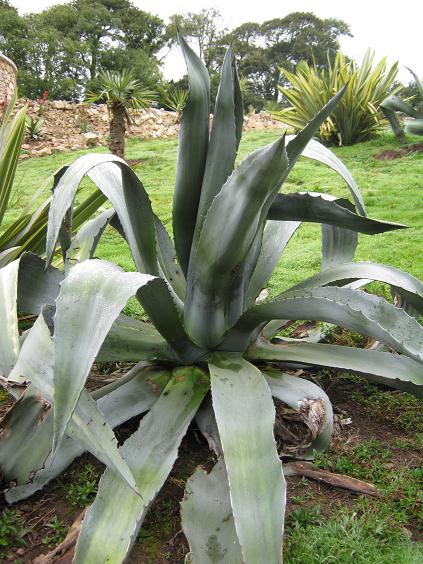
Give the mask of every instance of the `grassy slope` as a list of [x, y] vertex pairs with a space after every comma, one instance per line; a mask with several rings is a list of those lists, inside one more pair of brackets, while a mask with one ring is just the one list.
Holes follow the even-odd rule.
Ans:
[[[362, 191], [369, 215], [376, 218], [406, 223], [411, 229], [383, 234], [372, 237], [361, 235], [357, 256], [357, 260], [373, 260], [403, 269], [423, 279], [423, 260], [421, 252], [423, 245], [423, 221], [422, 204], [423, 172], [423, 154], [412, 154], [393, 161], [379, 161], [373, 157], [383, 149], [396, 147], [396, 143], [388, 133], [370, 142], [334, 150], [336, 154], [343, 160], [355, 177]], [[167, 227], [171, 231], [171, 206], [177, 154], [177, 139], [144, 141], [133, 138], [128, 144], [127, 159], [140, 158], [144, 161], [137, 170], [151, 198], [153, 207]], [[320, 226], [310, 224], [302, 227], [294, 237], [270, 284], [272, 291], [281, 290], [317, 272], [320, 267]], [[284, 187], [284, 192], [301, 191], [319, 191], [348, 196], [348, 190], [340, 177], [325, 166], [304, 158], [295, 168]], [[19, 208], [26, 204], [30, 197], [51, 172], [85, 152], [80, 151], [70, 154], [56, 154], [51, 157], [27, 160], [20, 164], [18, 172], [19, 192]], [[133, 269], [132, 260], [124, 242], [110, 229], [106, 233], [96, 255], [113, 261], [128, 269]], [[277, 131], [245, 133], [240, 149], [240, 159], [256, 148], [277, 139]]]

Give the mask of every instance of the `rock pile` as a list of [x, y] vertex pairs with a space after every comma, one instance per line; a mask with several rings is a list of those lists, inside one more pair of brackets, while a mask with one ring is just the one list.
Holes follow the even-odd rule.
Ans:
[[[28, 115], [33, 118], [43, 120], [42, 130], [37, 139], [26, 139], [23, 147], [22, 159], [32, 156], [43, 156], [52, 154], [52, 152], [73, 150], [100, 145], [107, 145], [108, 133], [108, 114], [106, 104], [94, 105], [76, 104], [64, 101], [47, 101], [43, 104], [22, 99], [17, 103], [17, 109], [28, 103]], [[178, 134], [179, 127], [177, 114], [161, 109], [152, 108], [132, 114], [132, 123], [127, 133], [129, 137], [139, 137], [147, 139], [172, 137]], [[282, 127], [281, 123], [272, 119], [268, 113], [263, 112], [255, 114], [245, 115], [244, 130], [258, 130]]]

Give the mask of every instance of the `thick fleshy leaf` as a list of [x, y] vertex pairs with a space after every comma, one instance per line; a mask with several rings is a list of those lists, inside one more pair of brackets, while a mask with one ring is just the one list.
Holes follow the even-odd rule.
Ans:
[[15, 259], [16, 259], [19, 253], [20, 247], [12, 247], [0, 252], [0, 268], [2, 268]]
[[157, 278], [154, 284], [147, 285], [137, 292], [137, 297], [152, 322], [156, 328], [176, 354], [180, 361], [186, 364], [195, 363], [207, 352], [200, 348], [190, 341], [186, 333], [180, 318], [174, 301], [167, 285], [163, 279]]
[[[42, 466], [43, 460], [43, 454], [40, 448], [34, 449], [28, 445], [35, 444], [40, 445], [45, 443], [50, 450], [53, 430], [53, 417], [48, 417], [35, 427], [31, 426], [31, 433], [35, 428], [36, 433], [29, 444], [23, 442], [23, 448], [17, 448], [17, 442], [14, 443], [14, 464], [10, 464], [9, 473], [10, 479], [23, 484], [11, 488], [5, 493], [8, 503], [12, 503], [28, 497], [45, 486], [49, 482], [63, 472], [75, 458], [83, 454], [85, 449], [81, 444], [66, 435], [54, 459], [49, 455], [43, 468], [32, 475], [33, 470]], [[145, 363], [140, 363], [134, 367], [123, 377], [115, 382], [93, 392], [92, 396], [96, 401], [108, 424], [113, 428], [133, 417], [149, 410], [165, 387], [170, 377], [170, 372], [159, 368], [145, 366]], [[29, 437], [25, 434], [25, 441]], [[31, 481], [26, 483], [30, 477]]]
[[245, 562], [282, 562], [282, 537], [285, 500], [285, 484], [281, 464], [277, 452], [273, 431], [275, 411], [269, 387], [259, 370], [236, 354], [214, 354], [209, 363], [214, 411], [223, 447], [225, 462], [229, 480], [231, 501], [237, 534]]
[[185, 325], [191, 338], [202, 346], [213, 347], [218, 343], [227, 328], [229, 310], [234, 317], [233, 301], [242, 305], [239, 295], [243, 296], [244, 290], [243, 270], [246, 257], [257, 234], [261, 230], [271, 204], [278, 191], [288, 166], [283, 137], [274, 143], [254, 152], [245, 159], [230, 177], [211, 205], [203, 226], [196, 253], [188, 278], [187, 299], [185, 305]]
[[71, 416], [76, 406], [90, 369], [109, 330], [130, 297], [134, 295], [139, 288], [155, 281], [164, 282], [149, 275], [123, 271], [114, 265], [104, 261], [88, 260], [74, 266], [62, 283], [60, 293], [56, 302], [56, 310], [54, 322], [54, 410], [55, 428], [53, 446], [53, 453], [62, 440]]
[[192, 243], [197, 217], [209, 140], [210, 85], [208, 72], [202, 61], [180, 35], [179, 42], [186, 62], [189, 82], [189, 96], [183, 111], [181, 124], [179, 132], [179, 147], [177, 168], [173, 202], [173, 230], [177, 255], [182, 269], [185, 275], [187, 275]]
[[84, 176], [88, 175], [110, 201], [118, 216], [123, 228], [135, 263], [139, 271], [158, 275], [154, 218], [149, 198], [141, 182], [129, 166], [121, 159], [113, 155], [87, 154], [76, 160], [64, 173], [60, 179], [53, 196], [49, 214], [47, 238], [47, 259], [49, 263], [55, 248], [64, 217], [72, 205], [77, 189]]
[[[10, 477], [10, 469], [17, 466], [16, 462], [25, 450], [34, 451], [28, 458], [34, 463], [37, 459], [41, 464], [31, 466], [31, 470], [36, 470], [41, 467], [50, 452], [53, 432], [50, 407], [54, 393], [53, 388], [53, 361], [54, 355], [53, 342], [43, 314], [41, 314], [25, 339], [18, 360], [10, 375], [12, 380], [22, 384], [31, 381], [31, 386], [25, 392], [10, 412], [15, 417], [19, 416], [17, 423], [4, 437], [0, 444], [0, 451], [11, 451], [7, 457], [3, 457]], [[83, 390], [68, 427], [68, 434], [76, 439], [82, 446], [123, 477], [135, 489], [135, 484], [128, 466], [121, 457], [117, 448], [117, 441], [111, 428], [104, 419], [96, 404], [87, 391]], [[51, 431], [38, 435], [38, 428], [47, 418], [51, 419], [46, 425]], [[27, 461], [22, 468], [19, 469], [18, 479], [23, 482], [27, 476]], [[30, 447], [37, 443], [37, 448]], [[28, 414], [25, 408], [29, 405]]]
[[53, 305], [60, 291], [60, 285], [64, 277], [63, 272], [51, 266], [46, 267], [45, 261], [36, 255], [29, 253], [25, 253], [20, 259], [20, 264], [18, 282], [18, 310], [27, 314], [38, 315], [44, 306]]
[[414, 113], [414, 109], [400, 100], [396, 96], [392, 96], [382, 101], [380, 108], [385, 117], [388, 121], [395, 135], [401, 142], [405, 142], [404, 131], [403, 126], [397, 114], [397, 111], [405, 111], [406, 115], [411, 115]]
[[253, 304], [260, 291], [265, 287], [271, 276], [287, 244], [295, 232], [301, 224], [300, 222], [290, 221], [272, 221], [268, 220], [266, 224], [263, 235], [262, 243], [259, 256], [254, 270], [249, 283], [246, 299], [247, 307]]
[[193, 417], [209, 387], [209, 380], [204, 371], [195, 367], [181, 367], [173, 370], [172, 377], [161, 396], [142, 420], [139, 428], [121, 447], [122, 454], [128, 462], [133, 472], [142, 497], [137, 496], [124, 482], [111, 472], [106, 471], [101, 480], [97, 497], [85, 516], [76, 547], [75, 563], [100, 562], [121, 563], [127, 558], [150, 504], [165, 481], [177, 456], [178, 447]]
[[405, 228], [405, 225], [371, 219], [365, 216], [357, 215], [354, 206], [347, 200], [343, 198], [337, 198], [328, 194], [311, 192], [306, 192], [302, 193], [278, 194], [271, 206], [267, 217], [272, 220], [287, 221], [296, 221], [320, 223], [328, 224], [371, 235], [388, 231]]
[[25, 130], [26, 105], [14, 116], [11, 122], [2, 125], [1, 129], [0, 144], [0, 225], [2, 223], [10, 198], [21, 146]]
[[279, 370], [268, 368], [262, 371], [270, 388], [272, 395], [300, 413], [306, 423], [309, 427], [311, 431], [313, 439], [308, 450], [301, 455], [302, 459], [310, 460], [326, 450], [330, 442], [333, 429], [333, 412], [331, 403], [326, 393], [318, 386], [311, 381], [288, 374], [280, 372]]
[[234, 523], [231, 504], [228, 480], [224, 460], [220, 459], [208, 475], [199, 467], [187, 482], [184, 499], [181, 504], [182, 527], [190, 545], [190, 558], [193, 563], [212, 564], [219, 562], [227, 562], [233, 564], [242, 564], [243, 561]]
[[289, 290], [294, 290], [302, 288], [312, 288], [318, 286], [335, 285], [342, 286], [361, 279], [366, 280], [373, 280], [389, 284], [395, 288], [400, 289], [404, 299], [419, 312], [423, 314], [423, 283], [419, 280], [411, 275], [393, 267], [371, 262], [353, 262], [337, 266], [331, 269], [326, 270], [307, 279]]
[[204, 221], [214, 197], [218, 194], [233, 170], [235, 161], [238, 144], [236, 134], [233, 56], [230, 47], [226, 53], [223, 64], [220, 83], [216, 99], [215, 108], [204, 174], [194, 239], [194, 245], [198, 241]]
[[365, 377], [372, 381], [397, 389], [404, 390], [421, 397], [423, 396], [423, 373], [421, 364], [404, 355], [397, 355], [385, 352], [379, 352], [335, 345], [307, 343], [283, 343], [279, 345], [258, 341], [247, 350], [246, 358], [253, 360], [265, 360], [314, 366], [321, 366], [347, 372], [355, 373]]
[[327, 224], [322, 224], [322, 270], [335, 267], [339, 264], [350, 262], [354, 259], [355, 254], [358, 244], [358, 232]]
[[241, 318], [227, 338], [226, 346], [233, 350], [242, 350], [250, 343], [250, 336], [256, 327], [262, 323], [275, 319], [323, 321], [337, 325], [373, 338], [414, 359], [423, 363], [423, 328], [415, 319], [382, 298], [361, 291], [347, 288], [327, 287], [317, 287], [312, 289], [303, 289], [284, 293], [280, 297], [254, 307], [247, 311]]
[[[348, 186], [355, 205], [358, 211], [362, 215], [367, 215], [364, 202], [357, 184], [350, 172], [338, 157], [329, 149], [316, 140], [311, 138], [302, 150], [301, 155], [302, 156], [312, 159], [327, 165], [340, 175], [344, 179]], [[290, 144], [294, 142], [296, 136], [287, 136], [286, 141]]]
[[85, 223], [72, 239], [70, 246], [67, 250], [66, 255], [66, 260], [70, 262], [71, 264], [93, 258], [97, 245], [101, 236], [115, 212], [113, 208], [111, 208], [102, 212], [95, 218]]
[[112, 326], [104, 341], [96, 358], [98, 362], [134, 361], [147, 360], [168, 360], [173, 358], [174, 354], [165, 340], [151, 324], [121, 314]]
[[159, 264], [159, 273], [169, 284], [181, 302], [185, 301], [186, 287], [186, 280], [181, 268], [177, 261], [176, 251], [172, 241], [166, 229], [157, 216], [155, 216], [155, 222], [157, 245], [157, 252]]
[[7, 377], [10, 371], [16, 362], [20, 350], [19, 339], [17, 308], [17, 288], [19, 268], [19, 259], [0, 269], [0, 323], [1, 327], [0, 336], [0, 375]]

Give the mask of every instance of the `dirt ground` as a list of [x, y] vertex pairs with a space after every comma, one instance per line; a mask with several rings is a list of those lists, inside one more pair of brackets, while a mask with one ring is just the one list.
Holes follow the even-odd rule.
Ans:
[[[199, 464], [210, 470], [214, 459], [205, 441], [193, 424], [189, 430], [180, 447], [179, 457], [169, 478], [154, 503], [144, 523], [129, 560], [133, 564], [183, 564], [188, 546], [181, 529], [179, 505], [184, 493], [185, 481]], [[368, 393], [368, 385], [358, 380], [337, 379], [333, 374], [325, 373], [320, 379], [334, 405], [336, 425], [332, 451], [340, 455], [365, 441], [377, 439], [392, 452], [386, 468], [404, 467], [415, 468], [423, 463], [423, 451], [411, 446], [405, 450], [397, 446], [413, 437], [413, 429], [406, 432], [396, 420], [390, 421], [382, 417], [376, 417], [360, 402], [353, 398]], [[56, 517], [60, 522], [62, 535], [82, 511], [81, 506], [72, 505], [68, 490], [77, 475], [81, 475], [89, 463], [95, 481], [99, 478], [102, 467], [94, 458], [87, 454], [76, 460], [63, 476], [51, 483], [45, 490], [13, 506], [24, 528], [22, 543], [0, 549], [0, 562], [30, 563], [41, 554], [45, 554], [62, 539], [54, 537], [51, 524]], [[300, 477], [288, 478], [288, 500], [287, 513], [306, 507], [312, 507], [319, 504], [322, 517], [328, 517], [339, 508], [355, 504], [357, 494]], [[137, 427], [140, 418], [136, 418], [121, 426], [117, 431], [118, 441], [123, 441]], [[304, 434], [305, 428], [291, 417], [291, 421], [284, 419], [294, 435]], [[423, 538], [417, 524], [409, 523], [408, 530], [410, 536], [414, 541]], [[287, 414], [284, 406], [277, 404], [277, 414], [283, 418]], [[0, 503], [0, 512], [7, 508], [3, 499]], [[97, 373], [94, 377], [94, 383], [101, 379]], [[278, 442], [286, 447], [286, 440]], [[7, 409], [3, 404], [1, 411]]]

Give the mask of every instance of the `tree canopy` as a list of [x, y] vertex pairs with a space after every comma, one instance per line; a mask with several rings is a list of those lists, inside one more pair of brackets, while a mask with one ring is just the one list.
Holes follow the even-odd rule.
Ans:
[[184, 34], [204, 61], [210, 73], [213, 99], [217, 89], [219, 71], [226, 48], [231, 45], [237, 60], [240, 75], [247, 79], [249, 88], [246, 102], [259, 107], [267, 100], [276, 100], [281, 67], [293, 70], [301, 59], [322, 67], [327, 64], [327, 51], [339, 51], [339, 38], [344, 35], [351, 35], [349, 26], [343, 21], [331, 18], [323, 20], [312, 13], [297, 12], [261, 23], [247, 22], [232, 30], [225, 29], [221, 14], [214, 8], [204, 9], [199, 12], [173, 15], [168, 26], [158, 17], [135, 7], [130, 0], [73, 0], [65, 4], [57, 4], [41, 12], [20, 16], [15, 8], [6, 0], [0, 0], [0, 50], [14, 61], [19, 68], [18, 83], [21, 95], [34, 98], [47, 89], [51, 98], [80, 100], [86, 90], [96, 90], [99, 71], [122, 71], [128, 68], [144, 87], [160, 91], [165, 85], [161, 72], [161, 62], [163, 51], [175, 45], [178, 29]]

